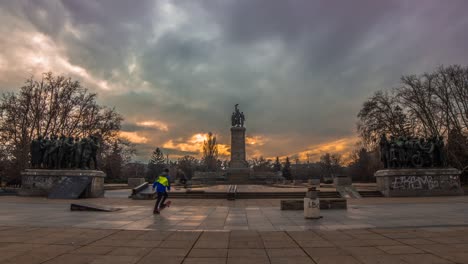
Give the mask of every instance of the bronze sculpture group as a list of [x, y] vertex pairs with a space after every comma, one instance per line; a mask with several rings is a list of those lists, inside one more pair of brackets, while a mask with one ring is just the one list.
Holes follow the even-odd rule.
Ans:
[[55, 135], [48, 137], [41, 136], [31, 141], [31, 167], [37, 169], [91, 169], [91, 162], [93, 162], [94, 169], [98, 169], [97, 157], [97, 153], [100, 146], [98, 137], [93, 135], [81, 139], [79, 138], [67, 137], [63, 135], [59, 137]]
[[384, 164], [384, 168], [409, 168], [432, 167], [447, 167], [444, 149], [444, 144], [443, 137], [417, 138], [396, 137], [392, 136], [388, 140], [386, 135], [382, 133], [380, 140], [380, 148], [381, 160]]
[[244, 113], [239, 111], [238, 106], [238, 104], [235, 105], [235, 110], [232, 115], [231, 119], [232, 127], [244, 127], [244, 123], [245, 119]]

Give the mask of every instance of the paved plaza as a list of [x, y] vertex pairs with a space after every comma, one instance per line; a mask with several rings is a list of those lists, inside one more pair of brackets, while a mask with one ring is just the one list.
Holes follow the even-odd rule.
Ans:
[[147, 231], [104, 229], [52, 228], [0, 227], [0, 263], [57, 264], [83, 264], [87, 263], [98, 264], [139, 264], [162, 263], [168, 264], [183, 263], [240, 263], [244, 264], [255, 263], [296, 263], [340, 263], [344, 264], [355, 263], [441, 263], [468, 263], [468, 227], [432, 228], [355, 229], [334, 231], [323, 230], [307, 231], [281, 231], [277, 232], [261, 231], [243, 231], [239, 230], [219, 232], [211, 231]]
[[[166, 263], [331, 263], [468, 263], [468, 197], [396, 198], [369, 198], [348, 200], [348, 210], [321, 210], [322, 220], [305, 220], [301, 211], [279, 211], [279, 199], [249, 199], [232, 201], [212, 199], [173, 199], [173, 205], [158, 215], [151, 214], [154, 201], [136, 200], [120, 198], [119, 191], [107, 192], [107, 198], [79, 200], [55, 200], [9, 196], [0, 196], [0, 263], [64, 263], [68, 264], [101, 263]], [[70, 211], [71, 202], [81, 202], [122, 208], [118, 212], [96, 212]]]
[[[0, 212], [8, 212], [0, 215], [0, 226], [56, 227], [93, 228], [136, 230], [241, 230], [274, 231], [329, 230], [367, 228], [416, 227], [461, 226], [468, 225], [468, 196], [450, 197], [415, 198], [374, 198], [352, 199], [348, 200], [348, 209], [321, 210], [322, 219], [315, 220], [303, 219], [303, 211], [283, 211], [279, 210], [280, 200], [276, 199], [245, 199], [232, 201], [216, 199], [174, 199], [171, 207], [162, 211], [160, 215], [152, 215], [154, 200], [133, 200], [126, 198], [105, 198], [78, 200], [53, 200], [42, 198], [34, 198], [6, 196], [0, 198]], [[122, 210], [110, 213], [98, 212], [69, 211], [72, 202], [90, 203], [121, 208]]]

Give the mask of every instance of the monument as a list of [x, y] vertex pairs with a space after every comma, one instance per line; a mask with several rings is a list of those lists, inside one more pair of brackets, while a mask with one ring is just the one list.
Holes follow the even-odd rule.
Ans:
[[87, 198], [102, 197], [104, 193], [104, 184], [105, 172], [98, 170], [97, 153], [100, 147], [98, 136], [93, 135], [81, 139], [79, 138], [67, 137], [63, 135], [60, 138], [55, 135], [48, 137], [44, 137], [40, 136], [31, 142], [31, 169], [27, 169], [21, 173], [22, 177], [22, 186], [19, 194], [25, 196], [46, 196], [50, 198]]
[[378, 190], [387, 197], [408, 196], [432, 196], [463, 195], [463, 190], [460, 183], [460, 171], [454, 168], [448, 168], [444, 150], [444, 142], [442, 137], [434, 137], [426, 139], [422, 138], [409, 138], [401, 137], [397, 138], [392, 135], [389, 140], [384, 133], [380, 140], [380, 153], [384, 168], [375, 173]]
[[246, 129], [244, 126], [245, 121], [245, 117], [244, 113], [239, 111], [238, 104], [236, 104], [235, 109], [231, 117], [231, 155], [229, 165], [227, 172], [227, 178], [230, 183], [248, 183], [251, 173], [249, 172], [251, 171], [246, 160], [245, 139], [245, 135]]

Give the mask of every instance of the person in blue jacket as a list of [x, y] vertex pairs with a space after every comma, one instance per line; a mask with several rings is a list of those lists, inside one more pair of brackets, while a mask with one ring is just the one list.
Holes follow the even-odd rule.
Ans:
[[153, 189], [155, 189], [157, 193], [157, 198], [155, 206], [153, 212], [154, 214], [158, 214], [160, 213], [160, 209], [165, 207], [166, 206], [164, 202], [165, 202], [168, 196], [167, 191], [170, 191], [170, 189], [169, 170], [167, 168], [158, 176], [153, 184]]

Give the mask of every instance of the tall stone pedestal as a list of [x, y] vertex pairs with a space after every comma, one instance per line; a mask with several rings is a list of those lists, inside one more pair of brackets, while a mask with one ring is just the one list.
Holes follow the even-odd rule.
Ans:
[[460, 183], [460, 171], [453, 168], [419, 168], [417, 169], [390, 169], [380, 170], [375, 173], [378, 190], [382, 192], [382, 194], [388, 197], [419, 196], [444, 196], [463, 195], [464, 193]]
[[246, 160], [245, 141], [245, 127], [231, 127], [231, 158], [227, 172], [227, 178], [229, 183], [246, 183], [249, 181], [250, 173], [250, 169]]
[[22, 176], [22, 186], [19, 195], [24, 196], [46, 196], [50, 198], [70, 199], [83, 198], [91, 198], [102, 197], [104, 194], [104, 184], [105, 172], [94, 170], [58, 170], [36, 169], [28, 169], [20, 173]]
[[228, 182], [228, 183], [239, 184], [245, 184], [249, 183], [251, 172], [250, 168], [230, 168], [227, 170]]

